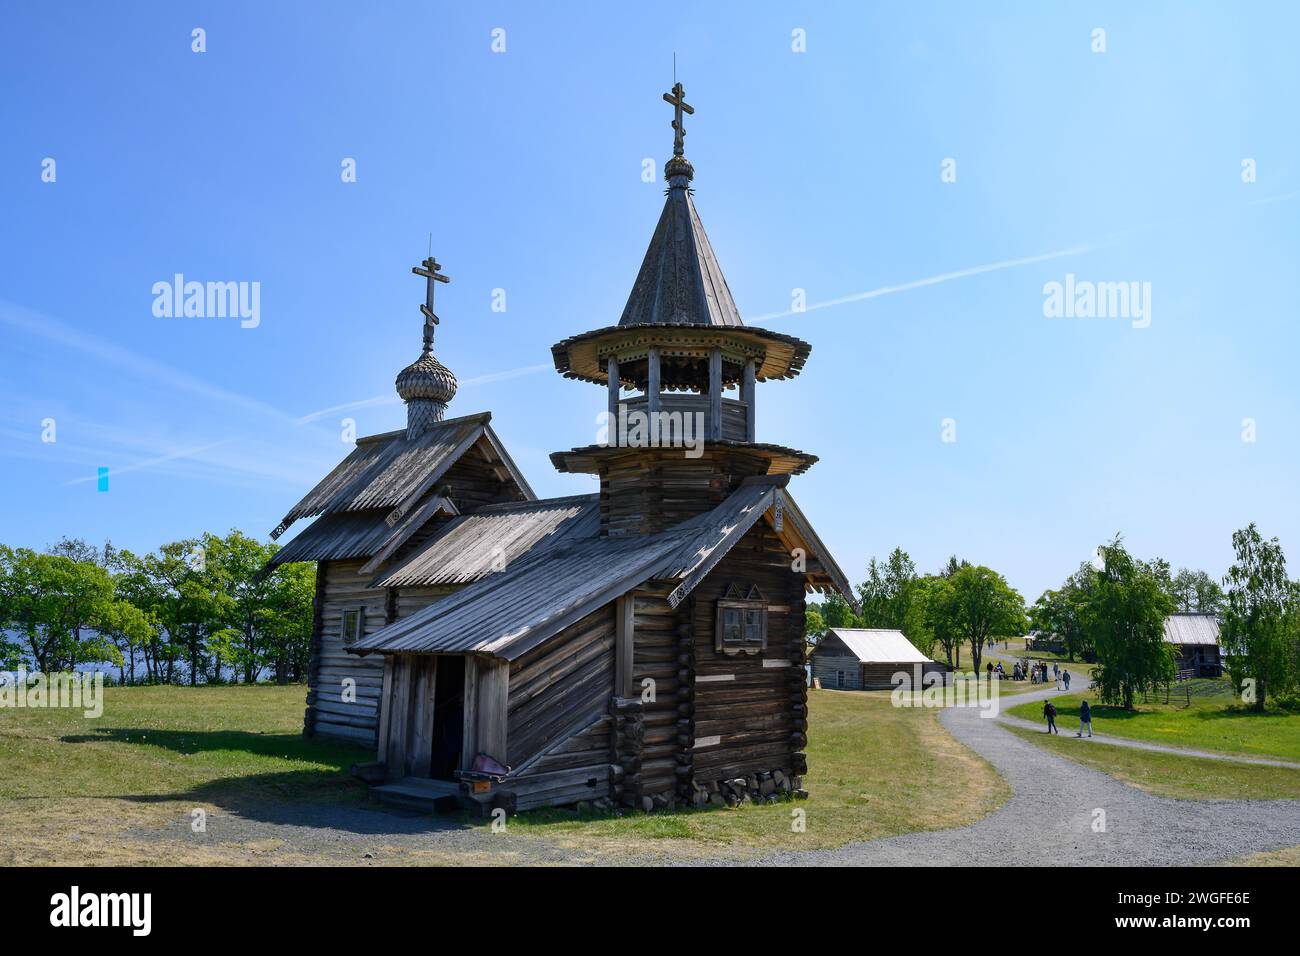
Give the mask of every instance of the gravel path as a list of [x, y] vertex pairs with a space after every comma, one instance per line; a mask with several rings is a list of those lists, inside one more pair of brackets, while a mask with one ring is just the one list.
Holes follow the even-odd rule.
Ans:
[[[1144, 866], [1212, 863], [1255, 852], [1300, 845], [1300, 801], [1184, 801], [1153, 796], [1024, 741], [999, 725], [1003, 719], [981, 718], [976, 708], [947, 708], [940, 718], [957, 740], [984, 756], [1007, 780], [1015, 793], [1003, 808], [974, 825], [956, 830], [919, 833], [821, 851], [777, 854], [761, 862], [784, 865], [1040, 865], [1049, 866], [1108, 865]], [[1044, 699], [1059, 692], [1051, 688], [1014, 696], [1015, 703]], [[1094, 831], [1098, 810], [1104, 811], [1104, 832]]]

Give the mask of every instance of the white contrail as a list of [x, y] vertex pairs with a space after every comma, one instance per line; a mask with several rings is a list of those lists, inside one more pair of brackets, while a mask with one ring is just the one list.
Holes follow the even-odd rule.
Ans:
[[802, 310], [790, 310], [762, 315], [749, 320], [754, 323], [787, 317], [808, 312], [939, 284], [957, 279], [1034, 264], [1041, 262], [1090, 252], [1100, 247], [1095, 244], [1085, 244], [1069, 248], [1033, 256], [995, 262], [945, 273], [896, 285], [887, 286], [808, 305]]
[[[401, 399], [393, 394], [385, 394], [329, 407], [308, 413], [294, 420], [294, 424], [303, 424], [317, 420], [332, 413], [359, 408], [400, 403]], [[537, 364], [468, 378], [457, 382], [460, 388], [511, 379], [553, 368], [552, 364]]]
[[[186, 449], [119, 467], [109, 467], [109, 475], [112, 476], [139, 470], [180, 459], [191, 457], [212, 448], [231, 443], [235, 439], [225, 439], [218, 441]], [[65, 487], [91, 481], [98, 481], [98, 475], [76, 478], [63, 483]]]
[[289, 419], [282, 411], [266, 403], [210, 384], [165, 364], [138, 354], [118, 345], [100, 340], [78, 329], [73, 329], [51, 317], [5, 300], [0, 300], [0, 321], [27, 333], [85, 353], [99, 361], [116, 365], [146, 380], [282, 419]]

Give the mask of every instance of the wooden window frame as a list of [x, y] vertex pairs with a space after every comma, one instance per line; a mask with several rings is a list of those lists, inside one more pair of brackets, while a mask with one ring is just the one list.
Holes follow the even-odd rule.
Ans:
[[[341, 608], [341, 635], [343, 647], [349, 647], [364, 636], [365, 630], [365, 605], [348, 605]], [[349, 635], [348, 621], [349, 615], [355, 612], [358, 616], [354, 634]]]
[[846, 672], [842, 670], [836, 670], [836, 689], [845, 689], [847, 681], [846, 676]]
[[[768, 603], [755, 588], [751, 588], [746, 597], [732, 597], [733, 588], [728, 588], [724, 596], [717, 601], [715, 624], [715, 651], [728, 655], [745, 654], [754, 655], [766, 650], [768, 637]], [[724, 622], [727, 611], [738, 611], [740, 616], [740, 640], [726, 640]], [[756, 640], [747, 636], [746, 631], [756, 625], [760, 634]], [[746, 619], [750, 613], [757, 613], [757, 621], [751, 622]]]

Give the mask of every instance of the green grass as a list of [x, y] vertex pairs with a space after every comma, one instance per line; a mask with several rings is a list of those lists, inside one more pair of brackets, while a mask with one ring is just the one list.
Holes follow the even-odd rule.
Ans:
[[[1195, 682], [1190, 706], [1178, 703], [1176, 692], [1170, 704], [1152, 702], [1140, 704], [1132, 712], [1098, 703], [1096, 693], [1062, 695], [1052, 699], [1058, 711], [1058, 728], [1071, 733], [1078, 728], [1079, 702], [1086, 695], [1091, 706], [1094, 733], [1188, 748], [1263, 757], [1274, 757], [1300, 761], [1300, 715], [1272, 709], [1257, 713], [1221, 692], [1227, 681]], [[1008, 711], [1011, 715], [1037, 721], [1042, 721], [1042, 702], [1015, 705]]]
[[1007, 727], [1014, 733], [1035, 744], [1081, 764], [1109, 774], [1126, 783], [1158, 796], [1192, 800], [1217, 799], [1300, 799], [1300, 769], [1240, 764], [1204, 758], [1189, 757], [1108, 745], [1076, 738], [1072, 734], [1058, 736], [1016, 727]]
[[238, 809], [252, 801], [362, 801], [366, 788], [346, 772], [351, 763], [371, 758], [364, 749], [301, 737], [305, 687], [256, 686], [252, 687], [160, 687], [104, 688], [104, 714], [95, 720], [68, 709], [0, 710], [0, 766], [11, 769], [0, 777], [0, 863], [159, 863], [234, 862], [217, 852], [183, 845], [119, 843], [112, 835], [131, 827], [158, 827], [186, 819], [194, 808]]
[[58, 709], [0, 711], [0, 763], [32, 768], [32, 772], [0, 775], [0, 800], [75, 797], [218, 797], [224, 794], [246, 797], [360, 799], [364, 789], [344, 773], [351, 763], [372, 758], [363, 749], [321, 740], [306, 740], [301, 734], [305, 687], [242, 686], [238, 687], [158, 687], [106, 688], [104, 714], [96, 719], [85, 718], [80, 710]]

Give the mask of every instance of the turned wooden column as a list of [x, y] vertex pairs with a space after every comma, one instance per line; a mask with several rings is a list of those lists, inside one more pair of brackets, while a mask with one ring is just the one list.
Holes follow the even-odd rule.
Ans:
[[745, 440], [751, 442], [755, 441], [756, 416], [755, 401], [755, 362], [752, 358], [745, 362], [741, 387], [741, 400], [746, 406], [745, 413], [746, 419]]
[[617, 358], [611, 354], [607, 361], [608, 387], [608, 408], [609, 420], [608, 425], [609, 445], [618, 445], [618, 419], [620, 392], [619, 371], [619, 364]]
[[717, 440], [721, 438], [722, 392], [722, 357], [720, 349], [715, 348], [710, 351], [709, 358], [709, 409], [710, 419], [708, 429], [708, 439]]

